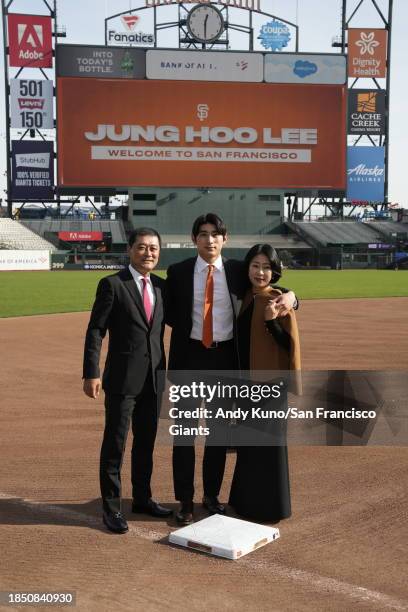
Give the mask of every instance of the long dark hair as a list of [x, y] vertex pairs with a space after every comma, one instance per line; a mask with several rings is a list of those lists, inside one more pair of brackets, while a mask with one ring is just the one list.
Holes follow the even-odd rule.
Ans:
[[269, 244], [256, 244], [249, 250], [244, 259], [244, 263], [246, 278], [248, 278], [249, 272], [249, 267], [251, 262], [256, 256], [261, 254], [265, 255], [268, 259], [271, 266], [272, 272], [272, 277], [271, 282], [275, 283], [281, 278], [282, 272], [282, 265], [277, 253], [275, 249]]

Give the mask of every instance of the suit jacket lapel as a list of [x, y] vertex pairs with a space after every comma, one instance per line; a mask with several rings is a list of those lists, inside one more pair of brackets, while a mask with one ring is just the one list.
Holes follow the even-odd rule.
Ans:
[[127, 267], [121, 276], [122, 281], [132, 298], [146, 326], [149, 327], [149, 324], [147, 320], [142, 300], [141, 295], [131, 274]]
[[192, 327], [192, 317], [194, 297], [194, 273], [197, 257], [187, 260], [186, 265], [187, 268], [184, 280], [185, 296], [186, 302], [189, 306], [188, 310]]
[[151, 274], [150, 277], [151, 282], [155, 295], [155, 301], [153, 313], [152, 318], [152, 324], [151, 322], [152, 328], [155, 321], [157, 315], [159, 303], [162, 302], [163, 299], [159, 284], [158, 283], [154, 274]]
[[230, 298], [233, 311], [234, 319], [235, 320], [239, 313], [241, 308], [242, 300], [240, 296], [237, 296], [236, 289], [234, 292], [233, 285], [233, 281], [232, 277], [233, 271], [228, 264], [228, 260], [223, 257], [224, 270]]

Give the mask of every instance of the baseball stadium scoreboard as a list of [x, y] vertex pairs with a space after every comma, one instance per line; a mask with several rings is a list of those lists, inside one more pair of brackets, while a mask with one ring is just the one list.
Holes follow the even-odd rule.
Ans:
[[[298, 25], [263, 12], [261, 0], [145, 0], [144, 6], [105, 18], [105, 46], [54, 44], [52, 30], [55, 15], [28, 15], [5, 12], [8, 64], [20, 68], [15, 78], [10, 78], [7, 115], [11, 130], [25, 130], [23, 138], [8, 140], [8, 200], [53, 199], [56, 193], [96, 193], [143, 187], [269, 189], [346, 194], [348, 198], [381, 201], [384, 197], [387, 119], [386, 97], [381, 89], [363, 90], [348, 88], [348, 78], [372, 78], [377, 84], [387, 76], [387, 29], [349, 28], [348, 53], [298, 53]], [[178, 29], [178, 48], [159, 47], [158, 42], [161, 30], [171, 27]], [[55, 89], [51, 78], [18, 78], [23, 67], [55, 70]], [[230, 50], [234, 28], [249, 37], [248, 51]], [[177, 21], [160, 23], [158, 12], [171, 6], [179, 11]], [[373, 142], [376, 146], [348, 146], [348, 133]], [[249, 15], [246, 24], [234, 20], [237, 13]], [[35, 137], [55, 129], [56, 148], [52, 137]], [[286, 51], [290, 41], [295, 52]]]
[[[333, 64], [333, 69], [317, 83], [296, 83], [303, 77], [287, 78], [290, 70], [261, 53], [112, 48], [108, 49], [62, 45], [57, 48], [58, 134], [59, 151], [58, 182], [61, 187], [204, 186], [223, 187], [308, 188], [345, 189], [346, 115], [346, 65], [344, 56], [315, 57], [322, 64], [323, 59]], [[312, 59], [293, 54], [286, 62], [310, 64]]]

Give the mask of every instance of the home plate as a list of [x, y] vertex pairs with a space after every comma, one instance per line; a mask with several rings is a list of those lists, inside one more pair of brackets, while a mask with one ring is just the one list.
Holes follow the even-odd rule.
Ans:
[[275, 540], [280, 537], [279, 529], [221, 515], [216, 514], [195, 523], [172, 532], [169, 536], [169, 542], [188, 548], [229, 559], [237, 559]]

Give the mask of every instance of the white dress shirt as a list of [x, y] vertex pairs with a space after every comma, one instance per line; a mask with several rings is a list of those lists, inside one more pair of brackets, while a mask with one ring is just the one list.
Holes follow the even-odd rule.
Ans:
[[155, 303], [155, 293], [150, 279], [150, 275], [145, 276], [140, 273], [136, 270], [129, 264], [128, 268], [135, 282], [143, 301], [143, 284], [142, 279], [146, 279], [147, 281], [146, 285], [148, 294], [152, 305], [152, 314], [154, 309]]
[[[213, 311], [213, 341], [225, 341], [233, 338], [233, 311], [222, 258], [220, 255], [213, 264], [214, 268], [213, 272], [214, 288]], [[198, 255], [194, 270], [194, 293], [192, 317], [193, 323], [190, 338], [198, 340], [202, 340], [203, 318], [205, 291], [209, 264]]]

